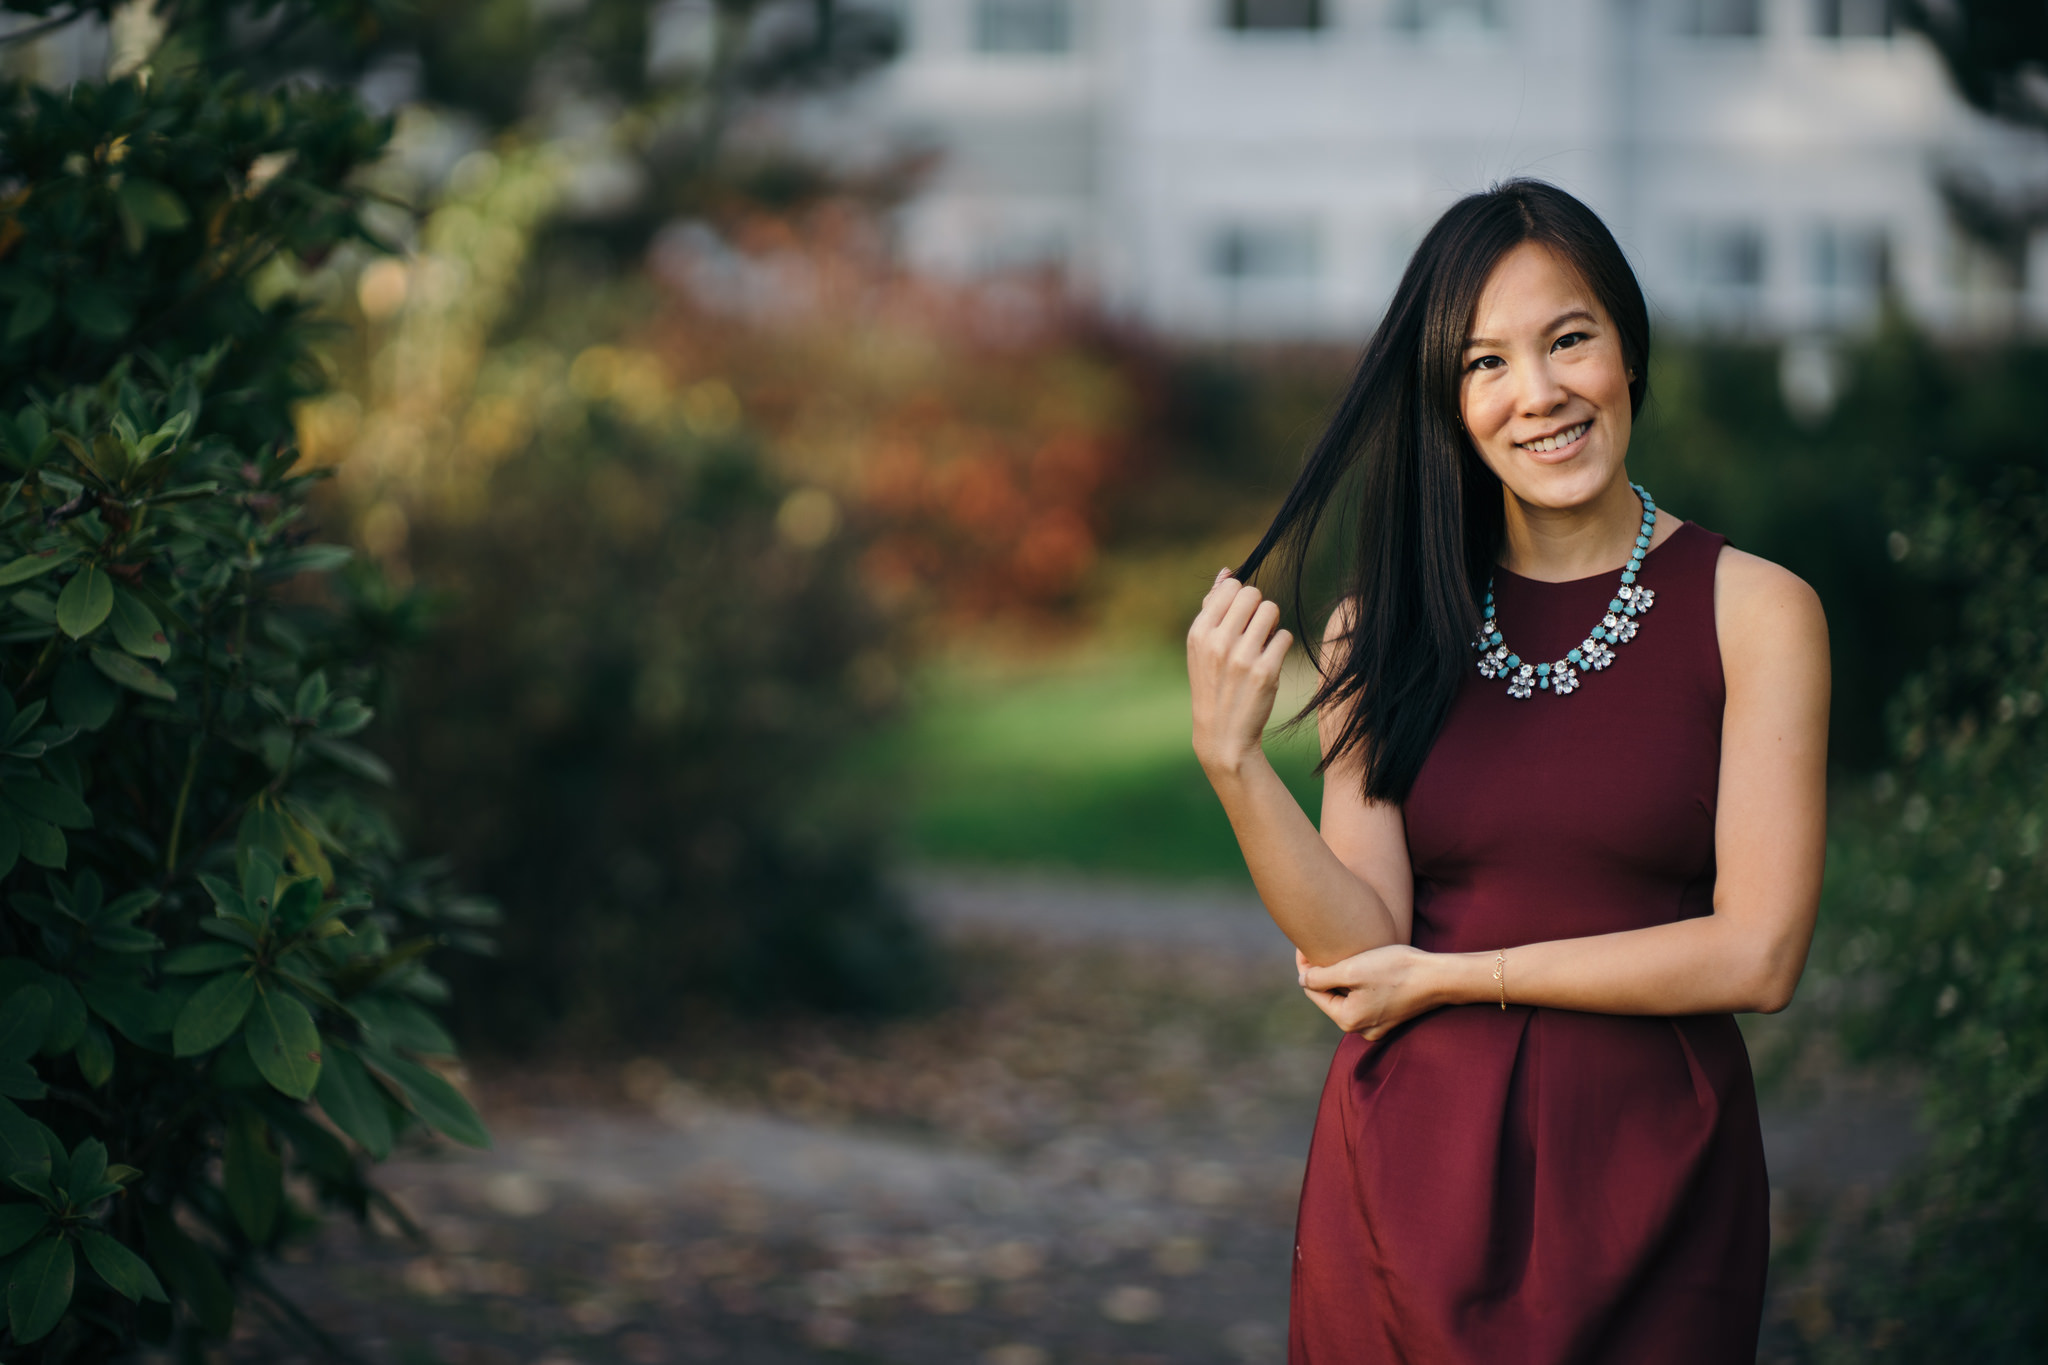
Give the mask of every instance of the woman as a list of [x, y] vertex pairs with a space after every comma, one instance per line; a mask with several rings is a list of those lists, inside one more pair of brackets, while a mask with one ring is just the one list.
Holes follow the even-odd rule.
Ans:
[[[1768, 1189], [1748, 1058], [1731, 1013], [1784, 1009], [1804, 968], [1821, 884], [1829, 668], [1824, 619], [1813, 592], [1794, 576], [1659, 508], [1629, 483], [1624, 461], [1648, 370], [1648, 310], [1623, 255], [1597, 216], [1554, 186], [1517, 180], [1454, 205], [1418, 249], [1340, 407], [1271, 528], [1240, 571], [1220, 573], [1187, 637], [1196, 747], [1270, 913], [1295, 945], [1307, 995], [1344, 1029], [1319, 1108], [1299, 1213], [1289, 1355], [1294, 1363], [1721, 1365], [1754, 1361], [1768, 1248]], [[1328, 623], [1315, 698], [1326, 776], [1320, 832], [1294, 803], [1260, 750], [1291, 634], [1248, 578], [1277, 547], [1292, 558], [1295, 595], [1310, 539], [1333, 501], [1356, 526], [1357, 557], [1348, 594]]]

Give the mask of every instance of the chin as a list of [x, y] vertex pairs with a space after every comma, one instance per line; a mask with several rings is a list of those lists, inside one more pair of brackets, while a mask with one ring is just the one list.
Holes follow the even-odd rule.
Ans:
[[1553, 510], [1566, 510], [1593, 502], [1608, 488], [1613, 476], [1613, 466], [1593, 451], [1581, 452], [1562, 463], [1552, 464], [1535, 461], [1518, 450], [1514, 458], [1515, 478], [1507, 481], [1509, 489], [1524, 503]]

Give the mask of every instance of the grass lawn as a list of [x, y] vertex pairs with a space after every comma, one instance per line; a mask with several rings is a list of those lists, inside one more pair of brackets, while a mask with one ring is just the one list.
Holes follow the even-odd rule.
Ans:
[[[1169, 877], [1245, 877], [1243, 863], [1222, 812], [1190, 750], [1186, 675], [1179, 658], [1152, 654], [1032, 670], [941, 670], [926, 678], [921, 702], [907, 721], [861, 761], [881, 765], [897, 779], [910, 802], [905, 832], [911, 855], [930, 862], [1035, 865]], [[1267, 741], [1276, 768], [1312, 815], [1321, 797], [1313, 733], [1304, 729]]]

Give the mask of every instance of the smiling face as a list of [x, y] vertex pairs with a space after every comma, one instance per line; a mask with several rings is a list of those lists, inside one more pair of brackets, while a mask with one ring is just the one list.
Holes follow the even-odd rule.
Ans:
[[1564, 510], [1593, 504], [1621, 478], [1632, 427], [1629, 367], [1610, 316], [1576, 271], [1544, 245], [1525, 241], [1506, 254], [1490, 275], [1476, 307], [1464, 351], [1459, 403], [1463, 424], [1479, 455], [1516, 500], [1531, 508]]

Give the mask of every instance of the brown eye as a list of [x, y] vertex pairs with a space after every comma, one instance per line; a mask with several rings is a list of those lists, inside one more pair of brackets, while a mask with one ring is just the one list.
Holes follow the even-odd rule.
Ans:
[[1468, 370], [1476, 371], [1497, 368], [1505, 363], [1499, 356], [1489, 355], [1477, 358], [1468, 365]]
[[1572, 347], [1588, 339], [1587, 335], [1581, 332], [1574, 332], [1563, 336], [1553, 343], [1553, 351]]

